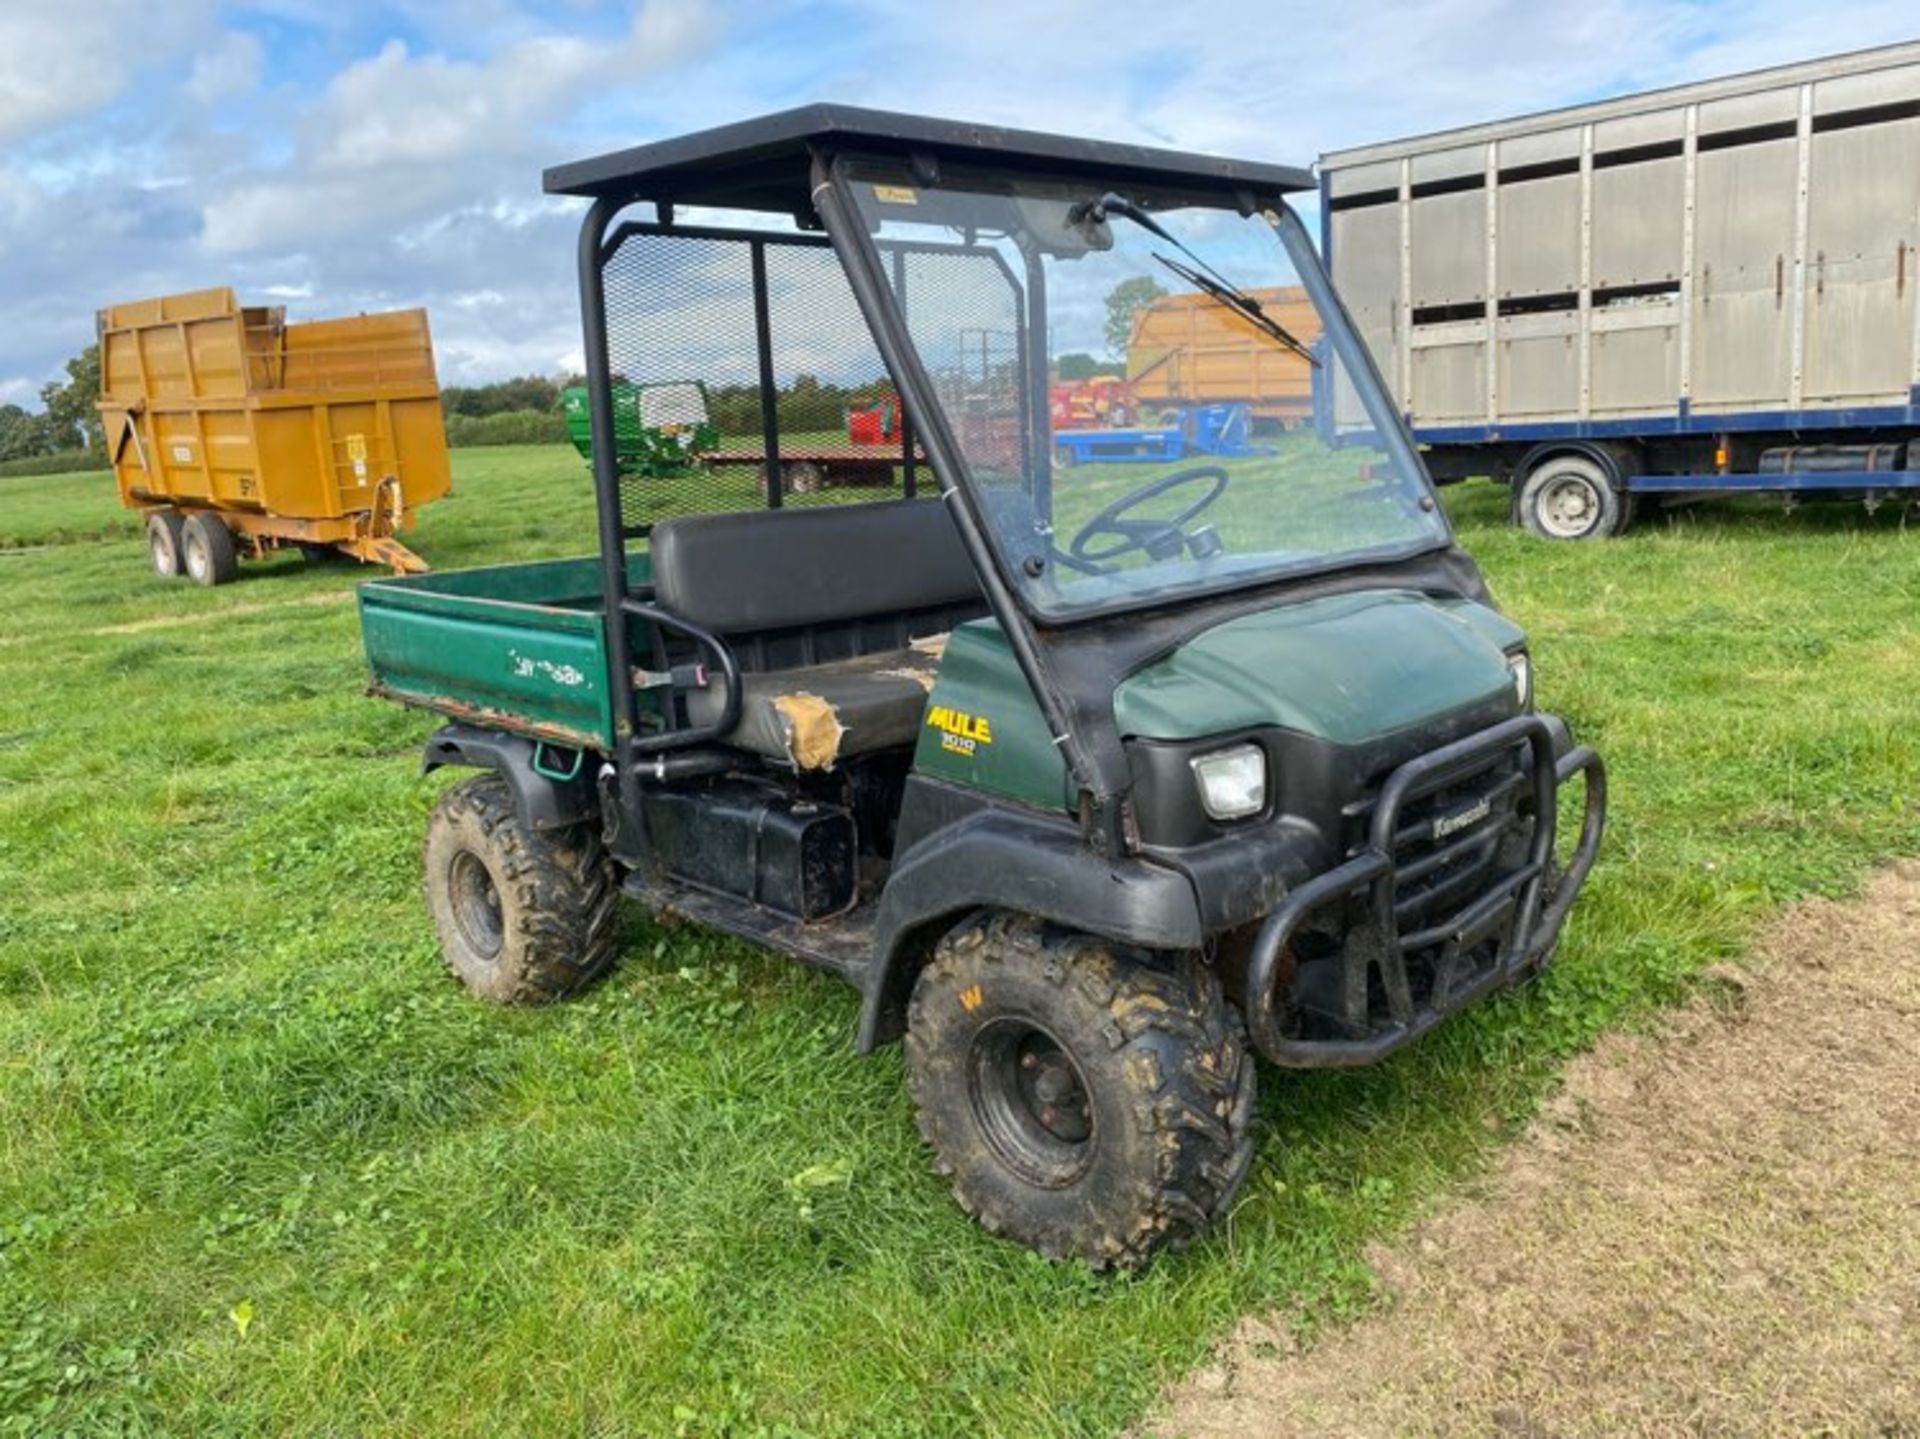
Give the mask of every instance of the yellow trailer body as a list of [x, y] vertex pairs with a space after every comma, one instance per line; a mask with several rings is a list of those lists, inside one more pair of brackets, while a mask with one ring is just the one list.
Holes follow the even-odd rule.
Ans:
[[[1127, 378], [1137, 403], [1148, 405], [1247, 403], [1256, 418], [1290, 425], [1309, 418], [1312, 405], [1311, 367], [1237, 314], [1205, 294], [1194, 292], [1166, 296], [1135, 312], [1127, 354]], [[1321, 333], [1316, 311], [1302, 288], [1273, 287], [1249, 291], [1267, 313], [1305, 344], [1312, 345]]]
[[287, 324], [283, 308], [240, 306], [232, 290], [224, 287], [110, 306], [98, 313], [102, 385], [99, 408], [122, 502], [173, 520], [209, 511], [254, 554], [283, 543], [340, 548], [363, 559], [413, 571], [426, 566], [393, 537], [412, 524], [416, 508], [449, 492], [450, 471], [428, 320], [420, 309]]

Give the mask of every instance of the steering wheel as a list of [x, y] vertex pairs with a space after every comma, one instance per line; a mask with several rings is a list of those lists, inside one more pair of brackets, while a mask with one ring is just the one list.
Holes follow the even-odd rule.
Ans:
[[[1218, 466], [1204, 466], [1169, 473], [1122, 496], [1087, 521], [1072, 538], [1068, 554], [1084, 564], [1103, 564], [1140, 549], [1156, 560], [1176, 558], [1186, 549], [1189, 539], [1183, 527], [1218, 500], [1229, 484], [1228, 471]], [[1126, 512], [1174, 489], [1208, 481], [1208, 490], [1173, 516], [1129, 519]], [[1103, 548], [1094, 549], [1094, 543], [1104, 536], [1116, 537]]]

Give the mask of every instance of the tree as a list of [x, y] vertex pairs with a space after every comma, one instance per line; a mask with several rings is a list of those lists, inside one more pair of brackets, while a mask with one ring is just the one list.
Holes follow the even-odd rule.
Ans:
[[1109, 351], [1115, 357], [1124, 357], [1131, 337], [1135, 314], [1167, 294], [1166, 290], [1149, 276], [1136, 276], [1118, 283], [1106, 298], [1107, 316], [1105, 335]]
[[104, 455], [104, 437], [96, 406], [101, 394], [99, 348], [94, 343], [65, 364], [68, 380], [50, 382], [41, 389], [41, 397], [45, 410], [42, 420], [50, 451], [69, 451], [83, 448]]
[[0, 405], [0, 461], [30, 457], [45, 453], [48, 447], [46, 427], [42, 417], [28, 412], [17, 404]]
[[1091, 355], [1083, 352], [1071, 352], [1059, 355], [1054, 366], [1057, 379], [1065, 383], [1090, 379], [1101, 372], [1101, 362]]
[[542, 376], [528, 375], [471, 387], [449, 386], [442, 389], [442, 405], [444, 413], [479, 418], [501, 413], [530, 411], [553, 412], [559, 409], [560, 387], [554, 380]]

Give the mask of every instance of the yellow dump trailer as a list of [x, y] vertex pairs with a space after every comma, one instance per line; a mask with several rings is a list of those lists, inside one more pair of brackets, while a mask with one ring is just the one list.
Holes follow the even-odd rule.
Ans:
[[427, 316], [418, 309], [288, 324], [282, 308], [241, 306], [225, 287], [109, 306], [98, 314], [102, 385], [99, 409], [123, 504], [148, 512], [148, 544], [156, 571], [214, 585], [234, 576], [238, 556], [294, 544], [311, 554], [332, 549], [406, 573], [427, 567], [394, 536], [412, 525], [416, 507], [448, 493], [450, 472]]
[[[1203, 293], [1191, 292], [1164, 297], [1136, 311], [1127, 354], [1127, 377], [1136, 403], [1146, 405], [1248, 403], [1256, 420], [1292, 425], [1309, 417], [1312, 405], [1311, 368], [1304, 359], [1280, 346], [1240, 316]], [[1321, 332], [1316, 312], [1305, 291], [1295, 286], [1248, 291], [1268, 315], [1307, 345], [1314, 344]]]

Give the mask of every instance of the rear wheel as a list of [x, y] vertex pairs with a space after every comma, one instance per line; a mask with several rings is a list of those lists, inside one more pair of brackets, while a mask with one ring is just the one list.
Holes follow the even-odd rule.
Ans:
[[448, 969], [476, 996], [502, 1003], [541, 1003], [565, 997], [585, 987], [611, 964], [616, 955], [618, 890], [614, 868], [593, 822], [554, 831], [535, 831], [521, 824], [507, 783], [490, 772], [469, 778], [447, 790], [431, 813], [425, 846], [426, 896]]
[[1195, 958], [1137, 959], [1089, 936], [1061, 932], [1025, 917], [995, 913], [967, 922], [943, 940], [917, 982], [910, 1008], [906, 1055], [921, 1130], [962, 1206], [992, 1232], [1034, 1248], [1051, 1258], [1078, 1257], [1096, 1268], [1140, 1266], [1161, 1248], [1183, 1246], [1227, 1209], [1250, 1164], [1255, 1065], [1213, 973]]
[[182, 528], [182, 564], [187, 576], [201, 586], [212, 586], [229, 582], [237, 576], [237, 555], [231, 530], [215, 516], [198, 510], [187, 517]]
[[786, 493], [800, 495], [818, 493], [827, 487], [828, 476], [824, 467], [817, 462], [809, 460], [797, 460], [785, 463], [782, 470], [783, 486]]
[[157, 575], [163, 578], [175, 578], [182, 572], [182, 518], [175, 510], [163, 509], [150, 512], [146, 524], [146, 533], [151, 565]]
[[1632, 501], [1611, 468], [1589, 455], [1571, 452], [1547, 455], [1524, 472], [1515, 494], [1515, 519], [1527, 530], [1545, 539], [1580, 540], [1610, 537], [1624, 532], [1632, 518]]

